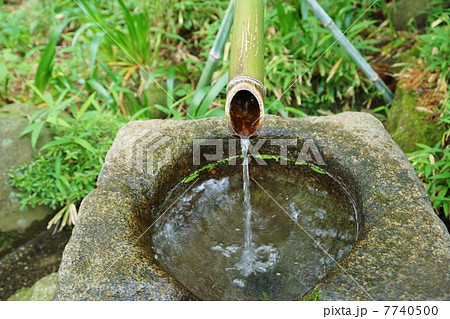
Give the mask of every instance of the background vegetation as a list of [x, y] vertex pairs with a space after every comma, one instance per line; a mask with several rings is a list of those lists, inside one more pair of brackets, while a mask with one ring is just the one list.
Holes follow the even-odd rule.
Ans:
[[[60, 227], [74, 221], [80, 200], [93, 189], [104, 157], [118, 129], [127, 121], [152, 118], [183, 119], [198, 118], [223, 114], [226, 81], [219, 81], [228, 68], [227, 50], [213, 77], [212, 86], [206, 88], [203, 95], [210, 98], [201, 103], [194, 99], [196, 85], [217, 32], [228, 1], [162, 0], [136, 2], [128, 0], [107, 1], [91, 0], [0, 1], [0, 104], [22, 102], [37, 105], [37, 111], [23, 134], [30, 134], [34, 145], [43, 126], [50, 126], [55, 139], [43, 146], [35, 160], [10, 173], [12, 184], [19, 188], [22, 205], [46, 204], [60, 210], [52, 223]], [[333, 37], [308, 10], [305, 0], [285, 1], [267, 0], [266, 5], [266, 49], [265, 56], [267, 97], [265, 103], [269, 113], [285, 116], [323, 115], [352, 110], [370, 112], [385, 121], [390, 107], [382, 96], [338, 45], [333, 46], [313, 67], [307, 69], [334, 41]], [[397, 73], [406, 64], [399, 58], [412, 48], [416, 49], [413, 59], [408, 60], [408, 65], [435, 74], [447, 91], [450, 61], [449, 10], [438, 0], [427, 17], [426, 27], [420, 30], [411, 20], [406, 31], [394, 30], [390, 12], [396, 1], [379, 1], [345, 34], [394, 91]], [[420, 145], [421, 150], [411, 154], [411, 160], [429, 192], [436, 212], [444, 219], [449, 219], [450, 158], [449, 142], [450, 130], [437, 145]], [[346, 30], [374, 1], [337, 0], [320, 2], [341, 29]], [[434, 104], [435, 121], [450, 127], [449, 102]], [[283, 95], [284, 91], [302, 74], [301, 78]], [[163, 85], [167, 95], [152, 79]]]

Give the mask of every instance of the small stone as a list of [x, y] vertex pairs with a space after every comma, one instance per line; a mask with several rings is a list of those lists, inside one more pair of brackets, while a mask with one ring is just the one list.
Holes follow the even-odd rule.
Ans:
[[28, 288], [23, 288], [16, 292], [15, 294], [8, 298], [8, 301], [48, 301], [52, 300], [56, 290], [57, 284], [57, 273], [52, 273], [52, 274], [45, 276], [35, 283], [32, 287]]

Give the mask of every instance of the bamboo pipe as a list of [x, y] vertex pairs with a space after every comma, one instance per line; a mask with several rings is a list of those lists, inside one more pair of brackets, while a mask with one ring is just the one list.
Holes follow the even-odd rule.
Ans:
[[264, 79], [264, 0], [235, 0], [234, 20], [232, 30], [229, 75], [229, 82], [227, 88], [227, 93], [225, 109], [229, 129], [231, 134], [238, 137], [244, 137], [248, 138], [257, 136], [259, 134], [261, 121], [264, 114], [264, 96], [265, 90], [263, 85]]

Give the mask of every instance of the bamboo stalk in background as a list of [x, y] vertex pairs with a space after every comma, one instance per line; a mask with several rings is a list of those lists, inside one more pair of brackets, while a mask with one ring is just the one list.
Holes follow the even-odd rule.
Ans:
[[334, 22], [323, 9], [316, 0], [306, 0], [309, 5], [314, 13], [319, 19], [325, 27], [329, 29], [335, 38], [342, 46], [345, 50], [369, 79], [369, 80], [373, 82], [376, 88], [383, 93], [388, 102], [392, 102], [394, 95], [384, 82], [365, 60], [364, 58], [352, 44], [345, 36], [341, 30], [336, 26]]
[[249, 137], [256, 136], [259, 132], [259, 128], [260, 122], [264, 113], [264, 64], [264, 0], [235, 0], [234, 20], [232, 30], [229, 75], [229, 82], [227, 88], [227, 94], [225, 110], [226, 116], [228, 120], [230, 132], [234, 135], [242, 137]]
[[210, 85], [212, 76], [216, 68], [218, 63], [222, 57], [224, 49], [231, 27], [233, 18], [234, 4], [235, 0], [230, 0], [229, 4], [224, 16], [218, 32], [215, 39], [214, 43], [209, 53], [208, 59], [205, 67], [202, 73], [199, 81], [197, 85], [197, 90], [199, 90], [206, 86]]

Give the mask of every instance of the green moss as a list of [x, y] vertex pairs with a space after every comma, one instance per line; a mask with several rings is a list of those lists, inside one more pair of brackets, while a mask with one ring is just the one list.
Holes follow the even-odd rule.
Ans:
[[[397, 59], [397, 63], [406, 63], [412, 61], [418, 57], [419, 55], [420, 57], [420, 49], [418, 45], [412, 47], [406, 51]], [[404, 66], [400, 65], [401, 66], [397, 66], [393, 69], [397, 72], [400, 72]]]
[[197, 170], [187, 177], [180, 182], [183, 183], [188, 183], [190, 182], [199, 176], [200, 172], [207, 170], [211, 171], [213, 169], [217, 166], [224, 163], [228, 162], [233, 159], [236, 158], [242, 158], [242, 156], [232, 156], [234, 157], [227, 158], [223, 160], [213, 163], [211, 163]]
[[8, 300], [11, 301], [28, 301], [30, 300], [31, 292], [31, 288], [29, 287], [25, 287], [27, 288], [22, 288], [12, 295]]
[[319, 286], [318, 284], [317, 286], [302, 298], [302, 301], [320, 301], [321, 298], [319, 292], [318, 294]]
[[396, 91], [393, 103], [388, 115], [388, 120], [386, 124], [386, 128], [394, 140], [402, 149], [405, 153], [412, 152], [419, 148], [415, 145], [418, 143], [429, 145], [435, 145], [440, 139], [444, 131], [444, 127], [428, 121], [424, 118], [427, 114], [416, 109], [416, 94], [405, 89], [398, 88]]

